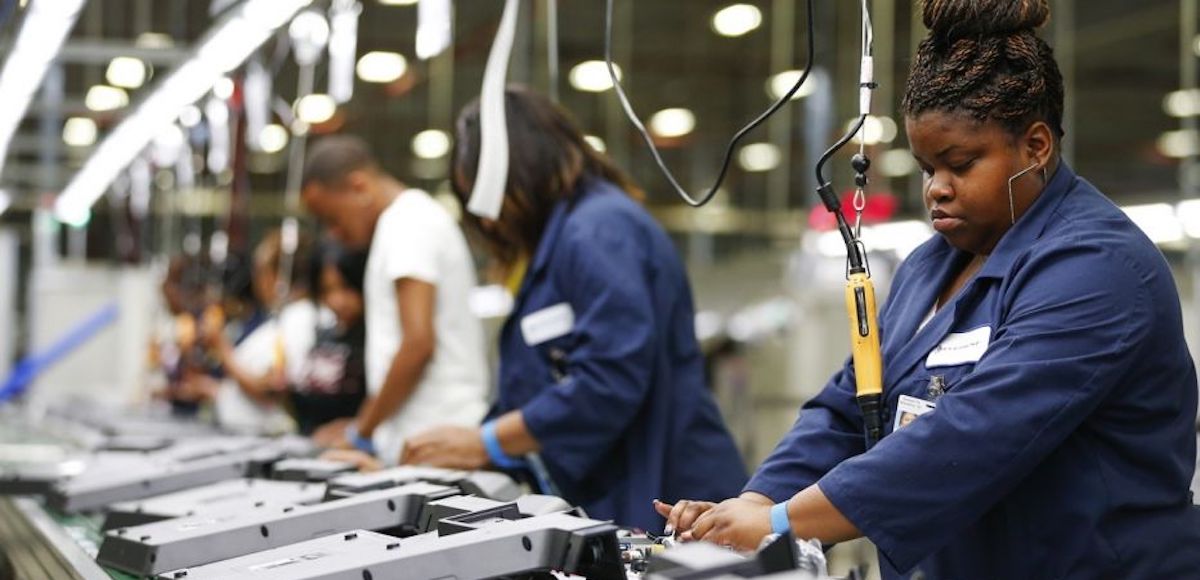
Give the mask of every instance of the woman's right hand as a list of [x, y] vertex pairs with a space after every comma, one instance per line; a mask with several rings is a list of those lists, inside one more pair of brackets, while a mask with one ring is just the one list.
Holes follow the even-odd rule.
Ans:
[[[655, 510], [667, 520], [664, 529], [664, 535], [677, 536], [691, 530], [697, 519], [703, 514], [716, 507], [717, 503], [705, 501], [681, 500], [672, 505], [655, 499], [653, 503]], [[762, 503], [766, 505], [772, 505], [771, 500], [765, 496], [752, 492], [741, 493], [741, 498]]]
[[655, 510], [666, 519], [663, 535], [672, 536], [677, 535], [690, 530], [697, 518], [704, 513], [716, 507], [717, 503], [705, 501], [680, 500], [673, 504], [669, 504], [656, 499], [652, 502]]

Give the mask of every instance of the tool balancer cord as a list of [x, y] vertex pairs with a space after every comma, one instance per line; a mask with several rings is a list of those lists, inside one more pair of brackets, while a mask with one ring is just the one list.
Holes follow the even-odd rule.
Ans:
[[724, 153], [720, 171], [715, 182], [700, 199], [695, 199], [681, 186], [673, 174], [667, 167], [651, 136], [639, 118], [625, 92], [616, 72], [612, 57], [613, 43], [613, 22], [614, 0], [607, 0], [605, 28], [605, 61], [614, 89], [626, 115], [640, 134], [650, 151], [657, 166], [680, 197], [689, 205], [693, 207], [703, 206], [713, 198], [726, 177], [735, 150], [739, 142], [749, 133], [759, 126], [790, 101], [807, 80], [813, 65], [814, 51], [814, 25], [813, 0], [807, 0], [807, 53], [806, 64], [800, 77], [788, 92], [773, 103], [769, 108], [748, 124], [738, 131], [730, 141]]
[[[815, 167], [815, 173], [818, 185], [818, 194], [823, 204], [836, 217], [838, 229], [847, 248], [849, 271], [862, 271], [865, 267], [866, 253], [857, 232], [851, 229], [845, 218], [838, 198], [830, 180], [826, 178], [824, 169], [829, 160], [857, 134], [861, 132], [869, 115], [870, 94], [876, 86], [873, 77], [873, 25], [866, 0], [861, 0], [862, 22], [862, 67], [860, 73], [860, 114], [851, 128], [820, 157]], [[863, 148], [865, 137], [860, 139], [860, 150], [853, 161], [859, 188], [864, 187], [866, 182], [865, 173], [870, 164]]]

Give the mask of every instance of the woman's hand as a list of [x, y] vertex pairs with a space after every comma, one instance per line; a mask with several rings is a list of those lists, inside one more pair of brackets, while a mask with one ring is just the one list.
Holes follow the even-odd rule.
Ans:
[[724, 501], [697, 517], [690, 529], [682, 534], [681, 539], [685, 541], [694, 540], [702, 540], [743, 551], [751, 551], [757, 548], [764, 537], [772, 533], [770, 518], [771, 506], [763, 503], [742, 498], [735, 498]]
[[400, 464], [420, 464], [453, 469], [474, 470], [485, 467], [490, 462], [478, 427], [474, 428], [451, 426], [442, 426], [416, 435], [407, 440], [400, 460]]
[[701, 515], [714, 508], [717, 504], [712, 502], [704, 501], [681, 500], [672, 505], [655, 499], [653, 503], [655, 510], [667, 520], [664, 529], [664, 535], [670, 535], [681, 534], [690, 530], [695, 522]]

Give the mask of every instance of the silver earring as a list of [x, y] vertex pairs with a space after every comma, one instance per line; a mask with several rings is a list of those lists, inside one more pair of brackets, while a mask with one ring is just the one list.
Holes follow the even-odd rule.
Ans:
[[[1012, 186], [1014, 181], [1038, 167], [1036, 160], [1031, 166], [1011, 176], [1008, 181], [1008, 193], [1010, 204], [1010, 213], [1011, 223], [1015, 225], [1015, 205]], [[1043, 168], [1043, 177], [1044, 175], [1045, 168]]]

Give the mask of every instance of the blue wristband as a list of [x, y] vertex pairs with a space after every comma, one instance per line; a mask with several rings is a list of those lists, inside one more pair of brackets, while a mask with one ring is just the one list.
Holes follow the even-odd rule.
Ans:
[[787, 508], [787, 501], [775, 504], [770, 511], [770, 520], [773, 533], [782, 535], [791, 532], [791, 525], [788, 517]]
[[504, 469], [512, 469], [524, 466], [524, 462], [519, 459], [511, 457], [504, 452], [501, 446], [496, 433], [495, 421], [493, 420], [483, 424], [481, 428], [481, 436], [487, 453], [492, 464], [497, 467]]
[[345, 438], [357, 449], [364, 452], [373, 455], [377, 454], [372, 439], [363, 437], [358, 431], [356, 424], [352, 422], [346, 425], [344, 433]]

